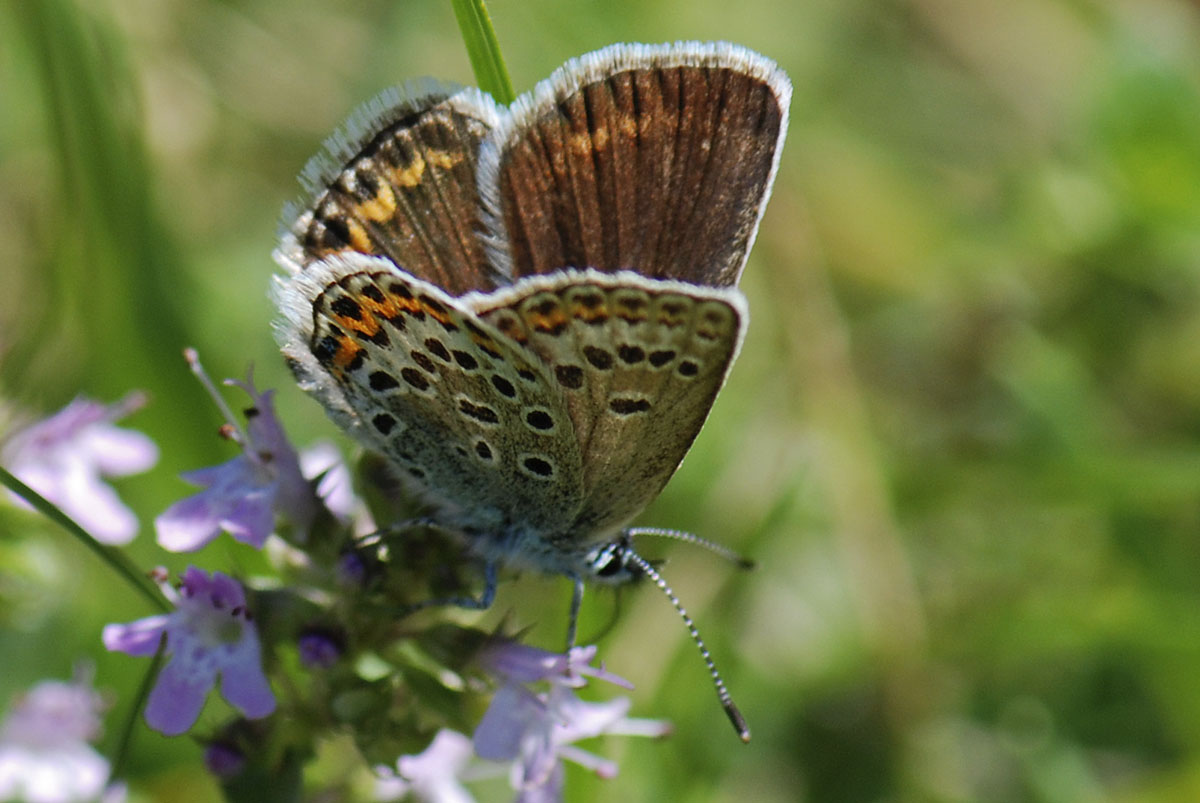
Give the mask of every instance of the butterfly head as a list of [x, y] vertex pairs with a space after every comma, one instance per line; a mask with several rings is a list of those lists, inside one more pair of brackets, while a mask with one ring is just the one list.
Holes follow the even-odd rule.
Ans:
[[[688, 542], [708, 549], [745, 568], [752, 568], [752, 562], [721, 546], [685, 532], [655, 528], [631, 528], [621, 531], [615, 539], [597, 546], [586, 554], [584, 577], [593, 581], [613, 585], [626, 583], [645, 577], [650, 579], [668, 599], [679, 614], [697, 646], [709, 671], [722, 706], [741, 739], [748, 743], [750, 736], [749, 728], [730, 695], [693, 621], [673, 591], [652, 563], [638, 554], [633, 547], [633, 537], [637, 535], [665, 537]], [[573, 609], [573, 617], [577, 610], [577, 604]]]
[[631, 531], [626, 530], [621, 532], [616, 539], [602, 544], [585, 554], [585, 577], [595, 582], [611, 585], [618, 585], [630, 582], [645, 575], [639, 567], [633, 547]]

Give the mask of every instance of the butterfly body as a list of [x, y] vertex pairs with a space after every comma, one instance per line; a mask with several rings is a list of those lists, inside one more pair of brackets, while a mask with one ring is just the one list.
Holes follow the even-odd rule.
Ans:
[[617, 45], [570, 62], [507, 109], [481, 92], [429, 83], [391, 94], [367, 107], [303, 174], [312, 197], [288, 213], [277, 259], [286, 272], [275, 284], [279, 340], [303, 388], [319, 399], [336, 422], [370, 449], [385, 456], [407, 486], [427, 502], [439, 527], [456, 533], [489, 564], [528, 567], [581, 580], [620, 581], [632, 575], [623, 561], [628, 525], [665, 486], [699, 431], [740, 347], [749, 314], [737, 283], [770, 190], [785, 130], [791, 85], [774, 63], [733, 44], [679, 43], [665, 46]]

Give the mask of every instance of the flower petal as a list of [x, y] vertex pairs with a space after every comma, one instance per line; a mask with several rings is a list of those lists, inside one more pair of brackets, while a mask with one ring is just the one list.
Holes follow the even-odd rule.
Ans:
[[402, 777], [411, 783], [411, 789], [419, 799], [428, 803], [474, 803], [473, 799], [457, 778], [473, 755], [471, 740], [464, 735], [450, 729], [441, 729], [424, 752], [416, 755], [401, 756], [397, 762], [397, 769]]
[[520, 754], [524, 734], [546, 714], [544, 705], [534, 696], [519, 686], [506, 685], [497, 692], [476, 729], [473, 737], [476, 753], [481, 758], [498, 761], [511, 761]]
[[327, 441], [321, 441], [303, 450], [298, 457], [303, 475], [311, 480], [320, 477], [317, 486], [317, 494], [331, 513], [340, 520], [347, 521], [357, 516], [366, 514], [365, 504], [354, 493], [351, 473], [336, 446]]
[[158, 544], [166, 550], [174, 552], [189, 552], [199, 550], [222, 532], [218, 520], [214, 514], [206, 491], [174, 503], [154, 520]]
[[260, 549], [274, 529], [274, 511], [272, 505], [272, 494], [263, 490], [254, 490], [230, 500], [220, 519], [221, 528], [237, 540]]
[[276, 701], [262, 668], [261, 658], [257, 634], [251, 626], [246, 626], [247, 635], [221, 667], [221, 695], [232, 705], [237, 708], [249, 719], [258, 719], [269, 715], [275, 711]]
[[3, 446], [0, 461], [16, 476], [60, 508], [101, 542], [112, 544], [127, 544], [137, 532], [137, 519], [131, 510], [121, 503], [114, 490], [102, 482], [101, 474], [129, 474], [149, 468], [157, 459], [158, 449], [150, 439], [140, 433], [111, 426], [111, 422], [140, 405], [140, 397], [131, 396], [113, 405], [104, 405], [79, 397], [57, 413], [9, 436]]
[[213, 540], [223, 529], [239, 540], [260, 548], [273, 529], [272, 487], [244, 456], [219, 465], [189, 472], [182, 476], [189, 481], [208, 486], [205, 490], [173, 504], [155, 519], [159, 545], [171, 551], [184, 552], [197, 550]]
[[552, 771], [540, 784], [522, 787], [513, 803], [561, 803], [563, 799], [564, 775], [562, 763], [555, 765]]
[[140, 657], [147, 657], [155, 654], [169, 619], [169, 615], [163, 614], [145, 618], [126, 624], [109, 624], [104, 627], [102, 633], [102, 641], [108, 651], [118, 651]]
[[206, 663], [189, 661], [186, 651], [173, 655], [159, 675], [156, 685], [150, 693], [145, 712], [146, 721], [153, 728], [166, 735], [178, 735], [187, 731], [197, 719], [215, 679]]
[[559, 743], [565, 743], [593, 737], [604, 733], [623, 719], [631, 706], [631, 700], [626, 697], [619, 697], [605, 702], [588, 702], [581, 700], [571, 692], [564, 690], [551, 690], [552, 699], [551, 706], [560, 720]]
[[74, 520], [98, 541], [111, 545], [123, 545], [132, 541], [137, 532], [138, 522], [133, 512], [122, 503], [116, 492], [85, 465], [71, 461], [60, 478], [60, 485], [54, 494], [62, 499], [52, 499]]
[[94, 800], [104, 788], [110, 769], [107, 761], [89, 745], [81, 743], [49, 751], [33, 751], [14, 746], [0, 746], [0, 799], [27, 801], [31, 803], [53, 803]]
[[240, 583], [229, 575], [219, 571], [214, 571], [210, 580], [205, 574], [203, 570], [193, 566], [189, 566], [183, 577], [184, 586], [190, 589], [194, 593], [204, 593], [210, 596], [214, 607], [229, 609], [246, 605], [246, 598], [244, 590]]
[[157, 445], [144, 433], [112, 426], [94, 426], [89, 428], [80, 436], [80, 448], [90, 455], [101, 473], [108, 476], [124, 476], [145, 471], [157, 464], [159, 453]]
[[500, 675], [513, 683], [529, 683], [547, 679], [565, 671], [569, 665], [567, 656], [516, 642], [500, 640], [489, 646], [482, 651], [480, 660], [491, 673]]

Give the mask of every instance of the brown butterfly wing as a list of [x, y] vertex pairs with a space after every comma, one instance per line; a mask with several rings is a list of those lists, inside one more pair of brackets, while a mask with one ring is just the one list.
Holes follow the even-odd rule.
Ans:
[[412, 276], [435, 284], [453, 295], [496, 287], [496, 276], [487, 263], [478, 230], [479, 210], [476, 172], [480, 142], [489, 134], [502, 114], [489, 96], [472, 89], [457, 90], [429, 83], [387, 93], [358, 112], [327, 144], [327, 151], [310, 162], [301, 179], [309, 187], [311, 199], [299, 209], [286, 212], [283, 237], [279, 253], [282, 261], [301, 267], [334, 254], [355, 252], [386, 257]]
[[791, 84], [773, 63], [745, 49], [725, 43], [690, 43], [670, 46], [616, 45], [570, 62], [518, 102], [482, 146], [479, 183], [492, 258], [498, 270], [514, 278], [572, 267], [609, 271], [629, 269], [650, 278], [670, 278], [712, 286], [732, 286], [738, 280], [771, 187], [786, 126]]

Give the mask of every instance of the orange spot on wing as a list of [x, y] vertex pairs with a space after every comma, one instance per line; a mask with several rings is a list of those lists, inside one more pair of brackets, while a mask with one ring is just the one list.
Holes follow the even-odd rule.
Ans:
[[511, 339], [521, 344], [526, 343], [528, 339], [527, 334], [517, 318], [513, 317], [503, 317], [494, 323], [502, 333]]
[[594, 306], [588, 306], [582, 303], [574, 303], [571, 308], [571, 314], [573, 318], [580, 320], [586, 323], [601, 322], [609, 319], [609, 313], [607, 309], [604, 305]]
[[401, 314], [410, 314], [423, 313], [437, 322], [446, 326], [457, 326], [452, 316], [444, 307], [434, 306], [418, 297], [396, 293], [385, 293], [383, 301], [376, 301], [364, 296], [359, 296], [354, 299], [364, 308], [384, 318], [392, 318]]
[[435, 308], [417, 298], [416, 301], [420, 309], [440, 324], [453, 324], [453, 321], [449, 313], [443, 309]]
[[362, 349], [348, 336], [338, 337], [338, 349], [333, 358], [334, 365], [343, 373], [358, 356]]
[[393, 217], [397, 208], [397, 203], [395, 195], [390, 186], [382, 182], [375, 197], [368, 201], [359, 204], [355, 210], [357, 214], [365, 219], [377, 222], [383, 222]]
[[378, 316], [385, 319], [394, 317], [406, 309], [401, 304], [402, 299], [391, 295], [385, 295], [381, 302], [364, 295], [354, 297], [360, 306], [374, 316]]
[[[376, 336], [381, 326], [380, 321], [368, 311], [364, 310], [361, 316], [357, 319], [346, 316], [334, 316], [339, 325], [344, 329], [370, 337]], [[365, 305], [366, 299], [360, 299], [360, 306]]]
[[685, 324], [691, 312], [689, 305], [683, 302], [666, 300], [658, 306], [658, 323], [669, 328], [674, 328]]
[[536, 331], [557, 334], [567, 325], [568, 319], [566, 313], [560, 308], [556, 308], [546, 313], [534, 311], [527, 312], [526, 321], [528, 326]]
[[426, 162], [420, 153], [414, 153], [413, 158], [407, 167], [398, 168], [393, 171], [392, 176], [394, 183], [401, 187], [411, 188], [416, 186], [421, 182], [426, 166]]
[[645, 303], [639, 300], [631, 303], [618, 299], [614, 309], [614, 314], [621, 319], [631, 323], [636, 323], [646, 321], [648, 316]]
[[585, 132], [568, 135], [567, 144], [568, 148], [579, 156], [587, 156], [595, 150], [602, 151], [606, 147], [608, 139], [607, 129], [599, 128], [590, 133]]
[[351, 218], [346, 220], [349, 233], [350, 246], [356, 251], [367, 254], [374, 253], [370, 239], [364, 227], [356, 220]]
[[465, 157], [465, 153], [453, 153], [445, 151], [435, 150], [428, 151], [428, 160], [430, 164], [442, 169], [450, 169], [461, 163]]

